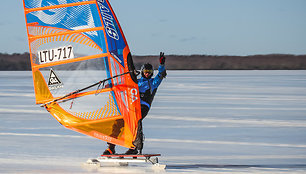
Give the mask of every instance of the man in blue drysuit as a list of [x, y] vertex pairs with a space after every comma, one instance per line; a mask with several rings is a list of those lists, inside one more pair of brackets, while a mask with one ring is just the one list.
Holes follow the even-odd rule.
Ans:
[[[142, 119], [140, 120], [139, 120], [136, 140], [132, 143], [138, 148], [130, 149], [124, 154], [135, 154], [142, 153], [143, 144], [144, 138], [143, 139], [142, 121], [147, 115], [150, 109], [153, 100], [157, 90], [162, 81], [166, 76], [167, 75], [165, 67], [165, 61], [166, 59], [163, 53], [161, 51], [159, 61], [160, 61], [160, 65], [158, 69], [158, 74], [153, 78], [152, 78], [154, 70], [152, 65], [148, 63], [144, 64], [141, 68], [141, 76], [142, 76], [138, 81], [139, 90], [140, 94]], [[110, 143], [108, 143], [108, 148], [102, 153], [106, 155], [111, 154], [115, 154], [115, 145]], [[118, 122], [114, 126], [117, 130], [118, 128], [119, 127], [123, 127], [123, 119], [120, 123]], [[117, 135], [113, 135], [114, 138]]]

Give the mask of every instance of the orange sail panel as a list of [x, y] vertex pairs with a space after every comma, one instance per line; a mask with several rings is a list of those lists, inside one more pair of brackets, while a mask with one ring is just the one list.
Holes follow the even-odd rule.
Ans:
[[141, 113], [139, 91], [136, 76], [132, 73], [133, 69], [131, 54], [122, 30], [112, 8], [107, 0], [24, 0], [24, 8], [30, 53], [36, 103], [45, 107], [56, 120], [66, 127], [73, 130], [102, 140], [129, 148], [134, 147], [133, 142], [136, 137], [138, 122], [141, 118]]

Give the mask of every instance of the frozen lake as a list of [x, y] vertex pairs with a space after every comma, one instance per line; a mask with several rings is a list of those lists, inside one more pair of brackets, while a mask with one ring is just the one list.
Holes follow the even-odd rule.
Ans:
[[[167, 165], [167, 169], [160, 173], [287, 173], [306, 173], [306, 71], [168, 71], [168, 76], [160, 87], [156, 95], [151, 111], [144, 121], [144, 132], [146, 137], [144, 153], [161, 153], [160, 162]], [[102, 168], [98, 170], [90, 170], [82, 168], [81, 164], [90, 158], [99, 156], [106, 149], [106, 143], [83, 135], [64, 128], [46, 111], [35, 104], [31, 72], [10, 72], [0, 71], [0, 173], [141, 173], [152, 172], [150, 168], [141, 166], [135, 167]], [[125, 152], [125, 148], [117, 148], [117, 152]]]

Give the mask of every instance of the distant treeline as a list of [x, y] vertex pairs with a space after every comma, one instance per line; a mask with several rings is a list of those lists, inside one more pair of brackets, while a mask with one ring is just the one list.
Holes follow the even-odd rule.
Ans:
[[[167, 69], [176, 70], [306, 70], [306, 55], [272, 54], [267, 55], [262, 55], [240, 56], [221, 56], [199, 55], [166, 55], [166, 63]], [[29, 53], [19, 54], [4, 54], [0, 53], [0, 70], [12, 71], [31, 70], [30, 63]], [[137, 69], [139, 69], [143, 63], [152, 63], [156, 69], [159, 63], [158, 56], [133, 56], [134, 63]]]
[[[179, 55], [170, 55], [166, 56], [167, 60], [167, 69], [180, 70], [306, 70], [306, 55], [294, 55], [274, 54], [269, 55], [263, 55], [241, 56], [221, 56], [199, 55], [191, 55], [187, 56]], [[148, 62], [158, 67], [158, 56], [134, 56], [134, 64], [139, 67], [143, 62]]]
[[20, 54], [14, 53], [16, 54], [6, 54], [0, 53], [0, 70], [5, 71], [3, 70], [10, 71], [16, 71], [27, 70], [31, 70], [30, 60], [29, 56], [30, 57], [29, 53]]

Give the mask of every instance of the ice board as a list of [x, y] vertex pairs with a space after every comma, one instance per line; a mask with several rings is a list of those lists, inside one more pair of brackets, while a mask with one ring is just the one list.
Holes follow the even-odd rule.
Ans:
[[110, 155], [100, 155], [102, 156], [95, 159], [89, 159], [87, 162], [88, 166], [89, 165], [103, 166], [104, 164], [108, 164], [107, 166], [111, 165], [110, 164], [122, 166], [126, 166], [130, 163], [149, 163], [153, 164], [153, 167], [156, 167], [164, 169], [167, 166], [165, 165], [161, 165], [159, 162], [157, 157], [162, 155], [160, 154], [138, 154], [134, 155], [118, 154], [114, 154]]

